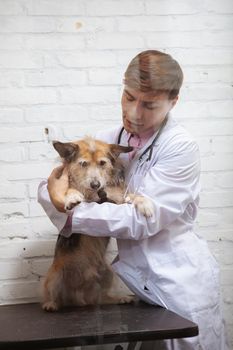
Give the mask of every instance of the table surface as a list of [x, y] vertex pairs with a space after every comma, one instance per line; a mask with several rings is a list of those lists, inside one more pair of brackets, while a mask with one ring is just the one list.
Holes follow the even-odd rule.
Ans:
[[198, 333], [198, 326], [194, 323], [181, 317], [174, 313], [158, 306], [150, 305], [142, 302], [138, 302], [133, 304], [113, 305], [66, 308], [59, 312], [53, 313], [49, 313], [42, 310], [40, 304], [36, 303], [30, 304], [6, 305], [0, 307], [0, 349], [41, 349], [59, 347], [110, 343], [149, 340], [180, 338], [196, 336]]

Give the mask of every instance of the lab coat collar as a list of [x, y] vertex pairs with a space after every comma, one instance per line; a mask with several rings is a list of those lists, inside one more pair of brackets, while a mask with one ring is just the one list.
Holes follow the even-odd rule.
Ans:
[[[149, 139], [146, 143], [136, 154], [132, 160], [131, 163], [137, 163], [140, 157], [149, 145], [151, 145], [151, 144], [159, 131], [158, 129]], [[167, 122], [163, 129], [161, 134], [157, 141], [155, 142], [154, 146], [158, 146], [161, 141], [161, 138], [166, 131], [177, 124], [177, 122], [173, 119], [171, 115], [169, 114]], [[128, 136], [128, 133], [124, 132], [124, 142], [128, 143], [127, 142]]]

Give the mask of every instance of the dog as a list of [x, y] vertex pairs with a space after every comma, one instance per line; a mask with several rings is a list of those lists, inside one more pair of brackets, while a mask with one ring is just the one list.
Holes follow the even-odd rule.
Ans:
[[[67, 238], [59, 234], [56, 245], [54, 260], [46, 276], [43, 286], [43, 295], [42, 308], [47, 311], [56, 311], [64, 306], [73, 305], [82, 306], [86, 305], [109, 304], [116, 304], [129, 303], [133, 301], [134, 297], [129, 295], [123, 296], [112, 295], [111, 289], [114, 277], [114, 273], [110, 266], [105, 260], [105, 255], [110, 237], [92, 237], [82, 234], [75, 233]], [[141, 196], [130, 194], [124, 199], [125, 188], [124, 175], [124, 168], [119, 158], [119, 154], [133, 151], [132, 147], [123, 146], [112, 144], [108, 144], [90, 137], [87, 137], [79, 141], [63, 143], [58, 141], [53, 142], [54, 147], [62, 159], [64, 164], [68, 171], [69, 185], [65, 199], [65, 209], [70, 210], [75, 206], [84, 201], [102, 203], [107, 201], [119, 204], [131, 201], [142, 214], [148, 217], [153, 214], [153, 209], [152, 204], [148, 199]]]

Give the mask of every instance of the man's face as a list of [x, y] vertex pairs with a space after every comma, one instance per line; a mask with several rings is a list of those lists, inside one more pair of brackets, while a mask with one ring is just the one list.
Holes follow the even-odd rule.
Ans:
[[126, 86], [125, 86], [122, 97], [121, 102], [122, 105], [123, 123], [125, 130], [130, 133], [134, 133], [138, 135], [142, 134], [150, 130], [156, 131], [160, 126], [167, 114], [173, 107], [176, 104], [178, 97], [177, 97], [172, 100], [168, 99], [168, 95], [164, 93], [154, 96], [152, 94], [139, 91]]

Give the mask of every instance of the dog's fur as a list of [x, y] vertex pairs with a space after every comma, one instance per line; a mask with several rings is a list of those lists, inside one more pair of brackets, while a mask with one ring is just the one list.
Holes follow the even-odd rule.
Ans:
[[[56, 246], [54, 261], [47, 274], [43, 287], [43, 309], [47, 311], [55, 311], [66, 305], [85, 305], [127, 303], [132, 301], [132, 296], [115, 296], [110, 294], [110, 290], [113, 280], [113, 272], [110, 266], [105, 262], [105, 254], [109, 239], [108, 237], [91, 237], [87, 235], [74, 233], [69, 238], [59, 235]], [[132, 151], [132, 147], [126, 147], [112, 144], [112, 145], [90, 138], [86, 138], [82, 140], [70, 143], [54, 142], [54, 147], [61, 156], [68, 171], [69, 181], [69, 187], [65, 201], [65, 209], [70, 210], [76, 205], [83, 201], [91, 202], [93, 201], [101, 203], [105, 201], [113, 202], [119, 204], [124, 202], [124, 193], [125, 189], [124, 178], [124, 169], [118, 157], [122, 152], [126, 153]], [[131, 200], [138, 209], [146, 216], [151, 216], [153, 211], [152, 205], [149, 200], [141, 196], [129, 195], [126, 200]]]

